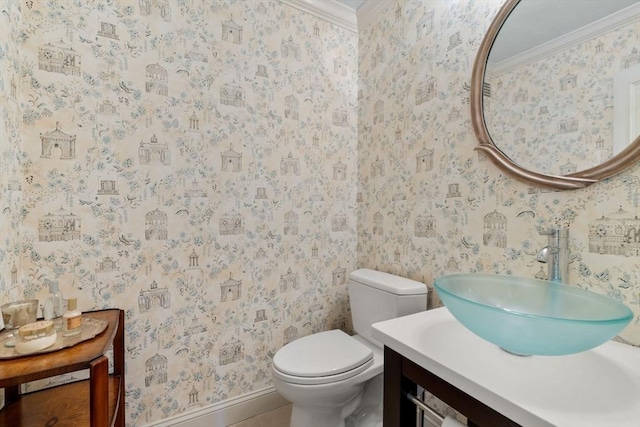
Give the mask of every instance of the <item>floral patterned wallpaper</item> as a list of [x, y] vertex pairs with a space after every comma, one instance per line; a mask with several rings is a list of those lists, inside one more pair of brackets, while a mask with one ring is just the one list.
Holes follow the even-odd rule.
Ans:
[[127, 0], [61, 1], [13, 0], [4, 5], [0, 50], [0, 85], [2, 98], [0, 295], [2, 301], [45, 295], [46, 279], [58, 280], [65, 295], [78, 295], [81, 310], [115, 306], [127, 310], [127, 420], [130, 425], [141, 425], [270, 386], [270, 358], [283, 344], [300, 336], [332, 327], [350, 328], [345, 276], [356, 267], [376, 268], [430, 283], [439, 275], [461, 271], [503, 273], [543, 277], [547, 269], [534, 256], [547, 240], [536, 229], [552, 226], [571, 226], [571, 283], [623, 300], [637, 315], [620, 339], [640, 346], [640, 253], [639, 240], [640, 165], [583, 190], [560, 192], [530, 187], [502, 174], [477, 151], [469, 117], [469, 81], [476, 50], [501, 0], [390, 0], [385, 11], [355, 34], [275, 1]]
[[[477, 142], [470, 122], [469, 87], [474, 59], [485, 32], [503, 2], [465, 0], [447, 1], [393, 0], [372, 23], [359, 27], [359, 109], [358, 162], [359, 166], [358, 229], [358, 264], [406, 276], [428, 283], [440, 275], [458, 272], [481, 272], [547, 278], [547, 267], [535, 260], [537, 252], [548, 243], [537, 231], [551, 227], [570, 227], [570, 283], [621, 300], [635, 312], [635, 318], [621, 335], [622, 341], [640, 346], [640, 165], [584, 189], [562, 192], [528, 186], [502, 173], [480, 153], [473, 150]], [[631, 55], [632, 45], [623, 50]]]
[[[499, 142], [503, 137], [509, 139], [508, 155], [517, 163], [528, 168], [553, 174], [566, 174], [590, 168], [613, 156], [614, 80], [619, 73], [640, 62], [640, 54], [637, 47], [640, 40], [640, 16], [638, 21], [619, 26], [606, 33], [567, 47], [535, 61], [526, 63], [505, 72], [497, 72], [487, 79], [491, 86], [491, 96], [486, 98], [487, 120], [490, 134]], [[556, 142], [540, 149], [542, 142], [550, 140]]]
[[65, 296], [77, 295], [81, 311], [115, 306], [126, 310], [126, 407], [128, 425], [139, 425], [271, 386], [270, 363], [275, 351], [297, 337], [332, 328], [350, 328], [345, 277], [354, 267], [356, 255], [357, 34], [275, 1], [131, 0], [54, 1], [18, 0], [3, 4], [1, 82], [3, 91], [1, 301], [46, 296], [48, 280], [57, 280]]

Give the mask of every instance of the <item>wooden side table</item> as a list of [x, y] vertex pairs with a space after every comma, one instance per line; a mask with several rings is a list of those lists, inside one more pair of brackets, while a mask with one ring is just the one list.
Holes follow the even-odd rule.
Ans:
[[[70, 347], [53, 352], [0, 361], [0, 388], [5, 388], [5, 406], [0, 412], [0, 426], [39, 426], [56, 425], [68, 427], [77, 426], [105, 427], [110, 426], [125, 427], [124, 400], [124, 311], [117, 308], [83, 313], [83, 314], [109, 321], [105, 331], [93, 338]], [[20, 384], [85, 369], [89, 370], [90, 378], [29, 393], [20, 394]], [[109, 362], [105, 354], [113, 344], [114, 372], [109, 375]]]

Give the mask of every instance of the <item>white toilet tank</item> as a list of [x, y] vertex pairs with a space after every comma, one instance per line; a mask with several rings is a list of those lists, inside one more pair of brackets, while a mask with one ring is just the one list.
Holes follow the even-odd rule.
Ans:
[[428, 288], [424, 283], [382, 272], [368, 269], [360, 269], [350, 273], [348, 285], [350, 301], [350, 305], [354, 331], [369, 341], [381, 347], [383, 345], [373, 338], [371, 324], [378, 322], [426, 310], [427, 308]]

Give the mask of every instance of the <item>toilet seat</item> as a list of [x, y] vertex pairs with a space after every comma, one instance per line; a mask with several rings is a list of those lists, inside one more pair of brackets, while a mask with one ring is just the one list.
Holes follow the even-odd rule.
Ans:
[[273, 360], [274, 374], [284, 381], [299, 384], [325, 384], [340, 381], [354, 376], [364, 371], [373, 364], [373, 354], [370, 348], [340, 330], [331, 330], [310, 335], [291, 342], [277, 352]]

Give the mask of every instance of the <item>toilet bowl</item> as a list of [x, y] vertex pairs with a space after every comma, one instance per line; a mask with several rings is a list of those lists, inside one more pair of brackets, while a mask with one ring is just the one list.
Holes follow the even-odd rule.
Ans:
[[286, 345], [275, 354], [272, 367], [272, 376], [276, 390], [285, 398], [293, 402], [290, 427], [382, 427], [382, 394], [383, 348], [371, 335], [371, 323], [425, 310], [427, 302], [427, 289], [424, 284], [377, 271], [363, 269], [350, 273], [349, 292], [355, 331], [362, 334], [351, 336], [340, 330], [325, 331], [300, 338]]
[[307, 336], [293, 342], [277, 353], [274, 358], [272, 370], [275, 387], [284, 398], [294, 403], [292, 410], [291, 427], [345, 427], [345, 419], [359, 408], [362, 400], [365, 383], [383, 372], [383, 350], [357, 336], [352, 337], [339, 330], [333, 330]]

